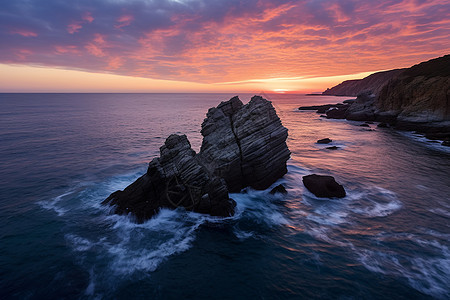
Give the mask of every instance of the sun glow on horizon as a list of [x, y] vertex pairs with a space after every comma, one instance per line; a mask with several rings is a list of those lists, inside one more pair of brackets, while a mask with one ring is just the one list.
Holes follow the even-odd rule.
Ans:
[[0, 92], [138, 92], [160, 92], [164, 93], [171, 92], [247, 92], [251, 93], [263, 91], [278, 93], [305, 93], [322, 91], [345, 80], [362, 78], [374, 72], [325, 77], [291, 77], [272, 78], [262, 79], [255, 79], [237, 82], [215, 83], [201, 83], [185, 81], [165, 80], [119, 75], [107, 73], [98, 73], [75, 70], [52, 68], [33, 66], [0, 64]]

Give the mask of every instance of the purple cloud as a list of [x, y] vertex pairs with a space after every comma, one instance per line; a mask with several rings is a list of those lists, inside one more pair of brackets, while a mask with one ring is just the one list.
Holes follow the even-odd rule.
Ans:
[[337, 75], [411, 65], [419, 60], [447, 54], [450, 49], [448, 38], [450, 34], [450, 3], [440, 1], [392, 0], [379, 1], [329, 0], [320, 1], [256, 0], [182, 0], [176, 1], [148, 0], [121, 1], [117, 0], [80, 0], [76, 2], [51, 0], [17, 0], [0, 2], [0, 49], [0, 63], [35, 64], [45, 66], [79, 69], [98, 72], [111, 72], [126, 75], [205, 82], [233, 81], [274, 76], [279, 73], [285, 76], [318, 75]]

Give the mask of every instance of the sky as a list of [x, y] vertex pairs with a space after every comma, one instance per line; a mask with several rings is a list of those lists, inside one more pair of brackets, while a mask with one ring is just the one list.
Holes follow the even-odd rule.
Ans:
[[172, 92], [291, 91], [314, 92], [321, 91], [344, 80], [360, 78], [377, 71], [410, 66], [423, 61], [450, 53], [450, 0], [377, 0], [312, 0], [306, 1], [268, 0], [0, 0], [0, 92]]

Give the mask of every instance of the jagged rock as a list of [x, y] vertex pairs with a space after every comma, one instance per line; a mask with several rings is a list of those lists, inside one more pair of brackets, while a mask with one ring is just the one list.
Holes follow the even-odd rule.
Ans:
[[396, 70], [383, 71], [372, 74], [362, 79], [352, 80], [348, 80], [343, 82], [338, 85], [326, 90], [321, 94], [325, 95], [348, 96], [356, 96], [362, 92], [366, 91], [370, 91], [374, 93], [374, 94], [378, 94], [379, 90], [390, 80], [402, 72], [405, 69], [394, 69]]
[[306, 188], [312, 193], [316, 196], [322, 198], [334, 198], [332, 197], [342, 198], [346, 196], [346, 192], [342, 185], [338, 184], [332, 176], [326, 176], [314, 174], [311, 175], [303, 176], [302, 180]]
[[374, 103], [376, 99], [375, 95], [370, 92], [364, 92], [359, 94], [356, 99], [354, 103], [347, 109], [345, 118], [349, 120], [358, 121], [367, 121], [365, 120], [371, 121], [375, 120]]
[[236, 97], [209, 110], [203, 123], [201, 132], [204, 137], [200, 152], [203, 161], [214, 174], [226, 180], [229, 192], [238, 192], [243, 188], [249, 186], [256, 189], [266, 189], [287, 172], [286, 163], [290, 156], [290, 152], [286, 146], [287, 130], [282, 124], [271, 103], [259, 96], [254, 96], [249, 103], [245, 105]]
[[376, 126], [379, 128], [387, 128], [390, 126], [386, 123], [382, 123], [384, 122], [380, 123]]
[[347, 99], [349, 100], [344, 100], [343, 103], [346, 104], [351, 104], [355, 102], [355, 99]]
[[444, 141], [443, 141], [441, 145], [445, 146], [449, 146], [450, 148], [450, 140], [446, 140]]
[[437, 58], [412, 66], [387, 83], [380, 91], [375, 106], [381, 111], [390, 111], [397, 114], [399, 120], [407, 122], [429, 122], [446, 121], [450, 120], [450, 54]]
[[273, 188], [270, 192], [270, 194], [277, 194], [275, 193], [287, 194], [287, 192], [285, 188], [282, 184], [279, 185]]
[[335, 108], [331, 109], [326, 112], [326, 117], [329, 119], [345, 119], [346, 114], [347, 116], [347, 111], [349, 107], [350, 106], [344, 106], [346, 107]]
[[247, 105], [243, 105], [239, 98], [235, 97], [209, 110], [203, 123], [201, 132], [204, 137], [200, 153], [196, 154], [185, 135], [170, 135], [160, 149], [160, 157], [152, 159], [146, 173], [122, 191], [113, 192], [102, 204], [113, 205], [115, 214], [133, 214], [139, 223], [150, 218], [162, 208], [172, 208], [183, 207], [188, 210], [224, 217], [234, 215], [235, 201], [229, 198], [228, 192], [237, 192], [248, 186], [257, 189], [264, 189], [268, 187], [287, 172], [286, 163], [290, 156], [290, 152], [286, 145], [287, 133], [270, 102], [256, 95]]
[[122, 191], [117, 191], [110, 195], [102, 204], [115, 205], [114, 212], [118, 214], [133, 214], [139, 223], [148, 219], [158, 212], [160, 208], [175, 208], [181, 206], [187, 209], [216, 216], [230, 216], [234, 214], [235, 201], [228, 197], [228, 191], [225, 181], [209, 172], [198, 159], [186, 136], [173, 134], [169, 136], [160, 150], [160, 158], [155, 158], [150, 162], [147, 173], [141, 177]]
[[321, 139], [316, 142], [319, 144], [327, 144], [332, 142], [332, 140], [328, 138], [323, 138], [325, 139]]
[[348, 108], [349, 104], [346, 104], [339, 103], [335, 104], [331, 104], [319, 105], [307, 106], [303, 106], [299, 107], [299, 110], [316, 110], [317, 113], [321, 113], [321, 114], [325, 113], [329, 110], [331, 109], [335, 109]]

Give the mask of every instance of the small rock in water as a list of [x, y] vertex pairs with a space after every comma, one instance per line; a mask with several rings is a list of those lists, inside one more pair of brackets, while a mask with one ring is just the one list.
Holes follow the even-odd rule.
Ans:
[[332, 150], [336, 150], [340, 148], [336, 146], [329, 146], [331, 147], [326, 147], [326, 149]]
[[443, 141], [441, 145], [445, 146], [449, 146], [450, 148], [450, 140], [446, 140], [444, 141]]
[[325, 139], [321, 139], [316, 142], [319, 144], [327, 144], [332, 142], [332, 140], [328, 138], [323, 138]]
[[386, 123], [382, 122], [383, 123], [380, 123], [376, 126], [379, 128], [387, 128], [390, 126]]
[[368, 124], [364, 123], [359, 125], [361, 127], [369, 127], [370, 129], [370, 126]]
[[285, 188], [282, 184], [281, 184], [277, 186], [270, 191], [270, 194], [277, 194], [275, 193], [287, 194], [287, 192]]
[[334, 177], [314, 174], [311, 175], [303, 176], [302, 181], [306, 188], [312, 193], [316, 196], [322, 198], [331, 198], [335, 197], [338, 198], [342, 198], [346, 196], [346, 192], [342, 185], [341, 185], [335, 181]]

